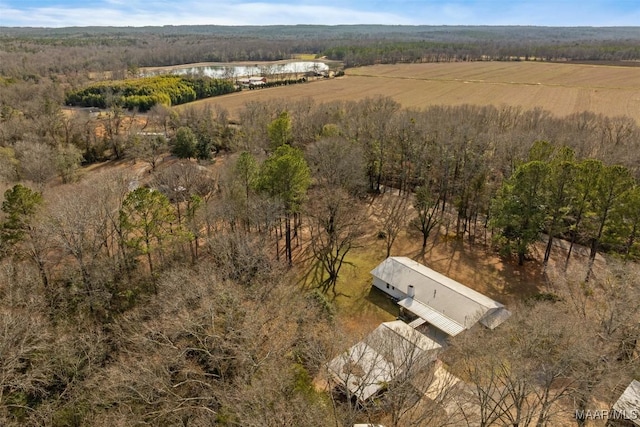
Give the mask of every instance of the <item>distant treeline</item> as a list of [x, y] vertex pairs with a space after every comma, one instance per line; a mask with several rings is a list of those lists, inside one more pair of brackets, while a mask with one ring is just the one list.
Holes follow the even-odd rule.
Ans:
[[204, 77], [190, 77], [171, 75], [149, 77], [114, 81], [106, 81], [92, 84], [84, 88], [70, 92], [66, 95], [65, 104], [73, 106], [106, 108], [115, 105], [128, 109], [137, 109], [141, 111], [147, 111], [155, 105], [160, 104], [168, 106], [182, 104], [196, 100], [225, 94], [236, 91], [235, 85], [228, 81]]
[[637, 42], [621, 41], [617, 42], [605, 41], [588, 41], [572, 43], [552, 44], [544, 42], [540, 44], [529, 44], [519, 40], [512, 42], [479, 41], [473, 42], [393, 41], [373, 43], [369, 41], [358, 41], [354, 44], [331, 47], [322, 53], [327, 58], [344, 62], [346, 67], [350, 67], [386, 63], [446, 62], [457, 61], [519, 61], [524, 60], [547, 61], [598, 61], [615, 62], [640, 60], [640, 46]]
[[0, 27], [0, 75], [29, 81], [51, 75], [69, 81], [75, 86], [87, 80], [89, 72], [108, 71], [124, 76], [128, 72], [140, 67], [166, 66], [199, 62], [270, 61], [289, 59], [300, 53], [308, 53], [344, 61], [348, 67], [376, 63], [479, 60], [613, 61], [627, 61], [640, 60], [640, 30], [636, 27], [606, 27], [602, 28], [580, 27], [514, 27], [396, 26], [371, 25], [334, 26], [299, 25], [295, 26], [263, 26], [250, 27], [193, 26], [144, 27], [140, 28], [94, 27], [46, 29]]

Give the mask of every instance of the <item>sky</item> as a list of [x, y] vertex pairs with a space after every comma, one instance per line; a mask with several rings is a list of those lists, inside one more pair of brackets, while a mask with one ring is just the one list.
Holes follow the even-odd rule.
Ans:
[[338, 1], [316, 0], [140, 0], [0, 0], [0, 26], [58, 27], [73, 26], [146, 26], [169, 25], [268, 25], [321, 24], [325, 25], [354, 24], [426, 25], [525, 25], [548, 26], [640, 26], [640, 0], [385, 0], [342, 0]]

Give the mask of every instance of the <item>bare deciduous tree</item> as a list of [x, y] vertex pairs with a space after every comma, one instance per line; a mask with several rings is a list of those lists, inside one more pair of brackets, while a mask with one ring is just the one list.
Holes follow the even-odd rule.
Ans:
[[21, 179], [28, 181], [32, 181], [37, 184], [43, 184], [56, 175], [56, 154], [54, 149], [49, 145], [33, 141], [21, 141], [15, 144], [16, 156], [20, 163], [18, 168]]
[[386, 257], [390, 257], [392, 248], [399, 234], [404, 228], [408, 219], [409, 198], [407, 194], [398, 195], [394, 194], [386, 194], [382, 196], [383, 198], [381, 208], [379, 215], [381, 224], [381, 229], [379, 236], [385, 240], [386, 248]]
[[566, 403], [572, 399], [577, 403], [577, 409], [586, 409], [590, 398], [590, 393], [597, 388], [605, 375], [613, 373], [610, 366], [603, 366], [602, 349], [593, 349], [593, 336], [585, 326], [583, 319], [566, 310], [561, 300], [555, 303], [541, 302], [519, 306], [512, 318], [498, 329], [491, 331], [483, 329], [474, 330], [456, 337], [448, 355], [453, 371], [467, 382], [467, 392], [460, 402], [467, 403], [466, 407], [461, 404], [461, 410], [465, 415], [467, 425], [477, 424], [487, 426], [499, 423], [523, 427], [530, 426], [544, 427], [555, 424], [566, 410]]
[[95, 280], [97, 262], [104, 243], [105, 230], [108, 224], [103, 217], [103, 212], [98, 204], [94, 203], [94, 189], [88, 185], [78, 184], [72, 186], [60, 188], [56, 193], [51, 194], [49, 214], [49, 220], [54, 235], [57, 248], [64, 254], [71, 257], [77, 265], [80, 275], [81, 294], [85, 297], [92, 314], [97, 305], [102, 305], [109, 298], [104, 289], [99, 289]]
[[325, 294], [330, 290], [336, 296], [336, 285], [341, 270], [350, 251], [358, 247], [358, 240], [363, 234], [362, 225], [366, 219], [364, 206], [354, 206], [353, 200], [340, 189], [336, 189], [331, 192], [320, 192], [311, 196], [312, 201], [307, 208], [310, 220], [309, 229], [310, 234], [309, 249], [314, 260], [312, 270], [313, 281]]

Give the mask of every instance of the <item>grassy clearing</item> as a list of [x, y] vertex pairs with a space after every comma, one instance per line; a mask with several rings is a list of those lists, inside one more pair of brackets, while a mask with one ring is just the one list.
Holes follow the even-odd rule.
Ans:
[[[339, 324], [347, 334], [357, 338], [366, 334], [383, 322], [395, 320], [399, 313], [397, 305], [384, 293], [372, 287], [372, 277], [369, 272], [378, 265], [384, 258], [385, 252], [382, 241], [377, 241], [374, 236], [366, 236], [362, 242], [363, 246], [353, 250], [349, 253], [341, 270], [336, 288], [336, 296], [329, 292], [327, 297], [336, 308]], [[303, 287], [310, 288], [312, 280], [310, 276], [301, 277]]]
[[352, 265], [345, 265], [339, 278], [336, 289], [338, 294], [333, 301], [338, 311], [339, 322], [344, 328], [347, 333], [356, 336], [361, 336], [371, 331], [381, 323], [396, 319], [398, 315], [398, 307], [389, 297], [382, 292], [372, 287], [372, 277], [369, 272], [384, 259], [384, 249], [372, 242], [367, 241], [367, 245], [350, 253], [346, 260]]
[[[370, 271], [376, 267], [384, 258], [384, 249], [375, 244], [370, 244], [365, 247], [354, 251], [346, 259], [351, 265], [345, 266], [337, 285], [338, 295], [334, 302], [339, 310], [353, 315], [362, 315], [379, 314], [380, 309], [388, 315], [397, 316], [397, 309], [394, 303], [381, 292], [371, 292], [372, 278]], [[371, 307], [372, 303], [376, 307]]]

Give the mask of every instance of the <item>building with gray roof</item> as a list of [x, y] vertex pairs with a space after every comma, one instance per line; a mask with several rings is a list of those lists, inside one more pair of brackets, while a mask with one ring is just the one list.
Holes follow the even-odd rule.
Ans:
[[619, 398], [614, 404], [612, 413], [609, 419], [608, 426], [623, 427], [631, 427], [640, 426], [640, 381], [636, 380], [633, 380], [624, 391]]
[[448, 336], [455, 336], [479, 323], [489, 328], [493, 329], [505, 321], [511, 314], [502, 304], [462, 284], [407, 257], [389, 257], [372, 270], [373, 280], [373, 285], [397, 300], [401, 309], [413, 317], [418, 318], [443, 332]]
[[359, 401], [364, 402], [384, 390], [386, 385], [401, 376], [405, 378], [424, 369], [435, 360], [442, 346], [400, 320], [384, 322], [362, 340], [330, 361], [327, 367], [330, 374], [335, 382], [343, 386], [348, 392], [348, 396], [355, 396]]

